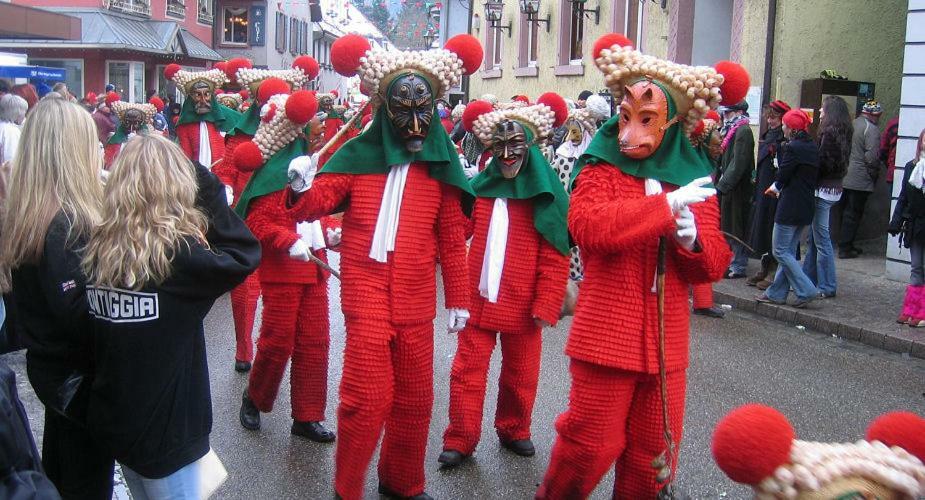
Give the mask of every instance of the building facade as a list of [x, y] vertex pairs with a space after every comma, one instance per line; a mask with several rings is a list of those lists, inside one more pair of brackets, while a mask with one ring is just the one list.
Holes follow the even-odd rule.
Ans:
[[75, 95], [81, 96], [90, 91], [101, 93], [108, 82], [112, 83], [127, 101], [143, 102], [150, 91], [165, 94], [174, 91], [163, 78], [163, 69], [167, 64], [176, 63], [192, 68], [206, 68], [222, 57], [212, 48], [213, 5], [211, 0], [14, 0], [14, 4], [36, 7], [80, 20], [80, 35], [69, 40], [46, 38], [0, 38], [0, 50], [26, 54], [30, 65], [63, 68], [67, 71], [66, 83]]
[[217, 0], [214, 47], [224, 58], [245, 57], [251, 60], [256, 67], [277, 69], [290, 67], [293, 60], [300, 55], [310, 53], [312, 45], [312, 28], [309, 4], [306, 0], [271, 1]]

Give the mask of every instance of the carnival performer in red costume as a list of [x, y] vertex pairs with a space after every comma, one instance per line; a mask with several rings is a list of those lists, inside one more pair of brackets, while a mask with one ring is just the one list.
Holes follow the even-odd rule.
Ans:
[[847, 443], [822, 443], [797, 440], [795, 431], [786, 417], [774, 408], [758, 404], [748, 404], [731, 411], [717, 425], [713, 435], [712, 454], [718, 466], [732, 480], [752, 487], [757, 498], [768, 499], [826, 500], [831, 499], [910, 499], [925, 497], [925, 419], [911, 412], [891, 412], [876, 418], [868, 427], [865, 440]]
[[[327, 243], [324, 230], [319, 222], [299, 224], [285, 208], [287, 173], [290, 162], [308, 161], [308, 142], [302, 132], [317, 110], [317, 103], [311, 92], [301, 90], [289, 96], [288, 90], [267, 98], [261, 110], [261, 122], [252, 141], [237, 146], [232, 158], [237, 168], [255, 172], [234, 208], [261, 243], [263, 254], [259, 275], [264, 304], [262, 325], [256, 355], [240, 410], [240, 422], [246, 429], [260, 429], [260, 412], [271, 412], [288, 360], [292, 359], [291, 379], [292, 433], [319, 442], [333, 442], [334, 434], [322, 425], [326, 406], [329, 333], [327, 289], [327, 272], [310, 261], [310, 253], [324, 262]], [[272, 78], [260, 85], [260, 97], [275, 88]]]
[[194, 72], [183, 70], [176, 64], [170, 64], [165, 68], [164, 75], [168, 80], [172, 80], [187, 97], [182, 106], [176, 128], [176, 133], [180, 147], [189, 158], [210, 169], [223, 158], [225, 152], [224, 135], [233, 128], [240, 117], [239, 113], [220, 104], [216, 98], [216, 90], [228, 81], [223, 70], [213, 68], [207, 71]]
[[434, 100], [458, 83], [462, 75], [476, 71], [483, 56], [478, 40], [466, 34], [449, 39], [445, 49], [411, 52], [370, 48], [368, 41], [358, 35], [346, 35], [332, 45], [332, 64], [343, 75], [359, 74], [372, 100], [381, 102], [368, 130], [344, 144], [319, 173], [316, 181], [313, 169], [289, 168], [293, 186], [311, 185], [291, 206], [297, 220], [314, 220], [345, 205], [341, 254], [341, 301], [346, 323], [346, 339], [340, 395], [335, 478], [336, 495], [349, 500], [362, 498], [365, 473], [384, 428], [379, 464], [379, 492], [391, 498], [427, 498], [423, 465], [433, 401], [433, 323], [436, 313], [436, 261], [439, 254], [451, 331], [461, 331], [468, 318], [468, 285], [465, 257], [465, 221], [459, 201], [463, 192], [472, 193], [450, 139], [436, 117]]
[[104, 168], [108, 170], [126, 142], [137, 134], [143, 134], [153, 132], [153, 118], [157, 111], [153, 104], [142, 104], [130, 103], [120, 100], [114, 102], [110, 105], [112, 110], [119, 118], [119, 125], [114, 133], [110, 138], [104, 149]]
[[458, 334], [457, 349], [452, 368], [450, 388], [449, 425], [444, 434], [444, 450], [437, 461], [448, 467], [456, 466], [473, 453], [481, 435], [482, 414], [490, 359], [498, 337], [501, 345], [502, 362], [494, 426], [502, 446], [521, 456], [534, 456], [535, 448], [531, 440], [531, 420], [539, 376], [543, 327], [553, 325], [558, 321], [567, 282], [569, 243], [566, 224], [568, 209], [567, 194], [537, 145], [549, 136], [554, 127], [563, 124], [568, 114], [566, 102], [557, 94], [544, 94], [534, 106], [486, 113], [465, 124], [494, 154], [487, 168], [471, 181], [476, 195], [472, 216], [473, 238], [468, 258], [470, 286], [470, 318], [465, 329]]
[[[723, 98], [739, 101], [748, 89], [748, 77], [738, 65], [722, 62], [716, 68], [682, 66], [639, 53], [623, 35], [605, 35], [593, 47], [597, 65], [606, 75], [605, 82], [620, 104], [619, 114], [603, 125], [576, 166], [569, 215], [569, 231], [583, 254], [584, 279], [567, 345], [572, 380], [569, 407], [556, 421], [557, 437], [545, 477], [536, 498], [565, 499], [586, 498], [609, 468], [616, 464], [615, 499], [653, 499], [672, 476], [682, 435], [689, 336], [689, 285], [719, 280], [730, 260], [731, 253], [719, 229], [719, 213], [713, 189], [706, 187], [712, 167], [703, 149], [693, 145], [689, 137], [709, 109], [718, 106]], [[659, 296], [663, 294], [664, 310], [659, 312]], [[665, 420], [672, 438], [666, 442]], [[665, 351], [658, 349], [663, 334]]]
[[[273, 70], [253, 69], [250, 61], [243, 58], [230, 59], [225, 66], [226, 76], [243, 89], [238, 94], [253, 98], [253, 105], [247, 106], [233, 129], [226, 135], [225, 142], [226, 157], [230, 159], [238, 145], [251, 141], [260, 123], [260, 110], [271, 96], [301, 89], [305, 82], [317, 77], [318, 66], [314, 59], [308, 56], [301, 56], [294, 61], [292, 70]], [[231, 292], [231, 300], [236, 342], [235, 371], [246, 372], [250, 370], [253, 357], [253, 346], [252, 335], [257, 303], [260, 294], [259, 271], [250, 276]], [[231, 200], [240, 198], [254, 170], [242, 170], [237, 168], [232, 161], [223, 161], [213, 169], [216, 174], [231, 190]], [[272, 82], [260, 92], [261, 84], [268, 80]]]

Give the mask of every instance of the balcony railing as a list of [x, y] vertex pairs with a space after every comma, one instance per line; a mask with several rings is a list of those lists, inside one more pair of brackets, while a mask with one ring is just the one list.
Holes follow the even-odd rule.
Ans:
[[126, 13], [143, 15], [147, 16], [151, 16], [151, 9], [149, 0], [110, 0], [108, 8], [115, 11]]
[[198, 0], [198, 22], [205, 24], [212, 24], [214, 16], [211, 7], [211, 0]]
[[167, 15], [181, 19], [185, 18], [185, 12], [186, 8], [184, 3], [180, 1], [170, 0], [167, 4]]

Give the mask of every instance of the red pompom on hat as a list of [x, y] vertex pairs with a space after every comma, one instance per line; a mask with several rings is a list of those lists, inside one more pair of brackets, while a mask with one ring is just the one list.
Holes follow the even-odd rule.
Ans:
[[707, 113], [705, 117], [706, 119], [710, 119], [718, 123], [720, 123], [722, 120], [719, 114], [716, 110], [715, 110], [710, 109]]
[[233, 163], [237, 169], [246, 172], [254, 171], [262, 166], [264, 162], [262, 153], [256, 143], [252, 141], [247, 141], [237, 146], [233, 151]]
[[220, 61], [213, 64], [213, 68], [221, 70], [222, 72], [226, 72], [227, 65], [227, 61]]
[[698, 137], [704, 132], [705, 128], [705, 122], [702, 120], [700, 120], [697, 125], [694, 129], [692, 135], [694, 137]]
[[167, 80], [172, 80], [176, 73], [182, 69], [180, 65], [173, 63], [166, 66], [164, 71], [164, 75]]
[[114, 91], [111, 91], [106, 94], [105, 101], [106, 105], [112, 105], [113, 103], [121, 100], [121, 98], [120, 94]]
[[339, 94], [337, 90], [335, 89], [330, 91], [330, 94], [336, 98], [339, 97]]
[[236, 76], [239, 69], [245, 68], [249, 69], [253, 67], [252, 62], [246, 58], [240, 57], [231, 59], [227, 62], [224, 71], [228, 79], [233, 82], [237, 82], [237, 78]]
[[301, 70], [306, 75], [309, 80], [313, 80], [319, 75], [320, 67], [317, 61], [312, 57], [307, 55], [303, 55], [296, 58], [292, 63], [292, 67]]
[[886, 445], [891, 447], [895, 446], [903, 449], [920, 460], [925, 461], [925, 419], [911, 412], [893, 412], [885, 414], [872, 421], [867, 430], [866, 439], [870, 441], [879, 441]]
[[470, 75], [476, 72], [479, 68], [482, 62], [484, 55], [483, 49], [478, 39], [471, 35], [467, 34], [459, 34], [449, 39], [443, 48], [457, 55], [463, 63], [464, 74]]
[[494, 111], [494, 107], [490, 102], [482, 100], [476, 100], [469, 103], [466, 107], [462, 118], [464, 129], [469, 132], [472, 132], [475, 120], [482, 115]]
[[551, 108], [555, 114], [555, 120], [554, 127], [560, 127], [568, 118], [568, 105], [562, 97], [556, 93], [548, 92], [540, 96], [537, 100], [537, 104], [543, 104]]
[[250, 97], [249, 91], [247, 89], [243, 89], [238, 92], [238, 93], [242, 98], [245, 101], [249, 99]]
[[349, 34], [339, 38], [333, 42], [330, 51], [331, 63], [336, 72], [344, 76], [349, 77], [355, 76], [361, 64], [360, 60], [371, 48], [369, 41], [365, 38], [359, 35], [353, 34]]
[[165, 104], [161, 98], [155, 95], [148, 100], [149, 104], [153, 105], [158, 112], [162, 112], [165, 106]]
[[747, 404], [730, 412], [718, 422], [713, 434], [712, 445], [712, 454], [719, 468], [732, 480], [744, 484], [755, 485], [772, 475], [778, 467], [788, 462], [795, 434], [793, 429], [786, 417], [774, 408], [759, 404]]
[[530, 101], [528, 97], [524, 95], [517, 95], [512, 98], [513, 103], [514, 102], [522, 102], [526, 104], [527, 105], [531, 105]]
[[93, 92], [87, 92], [85, 98], [85, 99], [88, 103], [92, 103], [94, 104], [97, 102], [98, 98], [97, 94]]
[[595, 43], [593, 47], [592, 54], [594, 58], [600, 57], [602, 50], [609, 49], [615, 45], [618, 45], [624, 47], [632, 47], [632, 42], [627, 37], [622, 34], [616, 33], [609, 33], [600, 37]]
[[311, 92], [302, 90], [294, 93], [288, 98], [285, 108], [286, 116], [289, 120], [297, 124], [303, 124], [308, 123], [318, 110], [318, 103], [316, 98]]
[[280, 94], [288, 94], [292, 91], [290, 85], [285, 81], [276, 77], [270, 77], [263, 81], [258, 88], [257, 97], [258, 102], [262, 105], [266, 103], [272, 96]]
[[725, 106], [730, 106], [736, 104], [745, 99], [750, 86], [750, 76], [742, 65], [729, 61], [720, 61], [713, 68], [725, 78], [720, 90], [722, 98], [721, 104]]
[[810, 117], [801, 109], [792, 109], [783, 115], [782, 121], [786, 126], [792, 130], [807, 130], [811, 122]]

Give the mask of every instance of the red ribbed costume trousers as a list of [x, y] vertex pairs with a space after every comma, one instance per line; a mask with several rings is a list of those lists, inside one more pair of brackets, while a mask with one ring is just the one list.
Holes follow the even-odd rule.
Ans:
[[257, 271], [250, 275], [238, 286], [231, 291], [231, 302], [236, 342], [235, 361], [251, 362], [253, 358], [253, 342], [252, 335], [258, 299], [260, 295], [260, 285]]
[[[657, 472], [650, 463], [665, 450], [658, 376], [615, 369], [572, 359], [570, 365], [572, 383], [568, 410], [559, 416], [556, 422], [558, 436], [552, 450], [549, 468], [536, 495], [537, 499], [580, 499], [588, 497], [608, 469], [617, 463], [613, 499], [643, 500], [656, 498], [660, 487], [655, 480]], [[681, 446], [686, 380], [685, 370], [668, 373], [667, 382], [669, 419], [676, 448]]]
[[712, 308], [714, 304], [712, 283], [704, 283], [702, 284], [696, 284], [692, 285], [693, 308], [696, 309], [705, 309]]
[[260, 412], [268, 412], [272, 410], [287, 363], [291, 356], [292, 362], [290, 373], [292, 416], [295, 421], [323, 421], [326, 406], [329, 338], [327, 284], [323, 281], [312, 285], [264, 283], [262, 288], [264, 306], [260, 336], [258, 340], [256, 357], [249, 377], [248, 395]]
[[498, 333], [468, 325], [458, 336], [458, 345], [451, 372], [449, 416], [449, 425], [444, 434], [444, 450], [456, 450], [468, 456], [473, 452], [480, 439], [483, 410], [490, 359], [496, 343], [496, 337], [500, 336], [502, 360], [495, 417], [495, 426], [498, 437], [504, 441], [529, 439], [533, 407], [535, 400], [541, 361], [542, 344], [541, 329], [535, 328], [533, 332], [518, 334]]
[[398, 327], [385, 320], [349, 317], [345, 319], [347, 332], [338, 413], [338, 431], [335, 472], [335, 491], [345, 500], [357, 500], [363, 497], [366, 471], [380, 437], [384, 433], [378, 468], [379, 482], [401, 496], [413, 496], [423, 492], [425, 483], [424, 461], [433, 401], [433, 323]]

